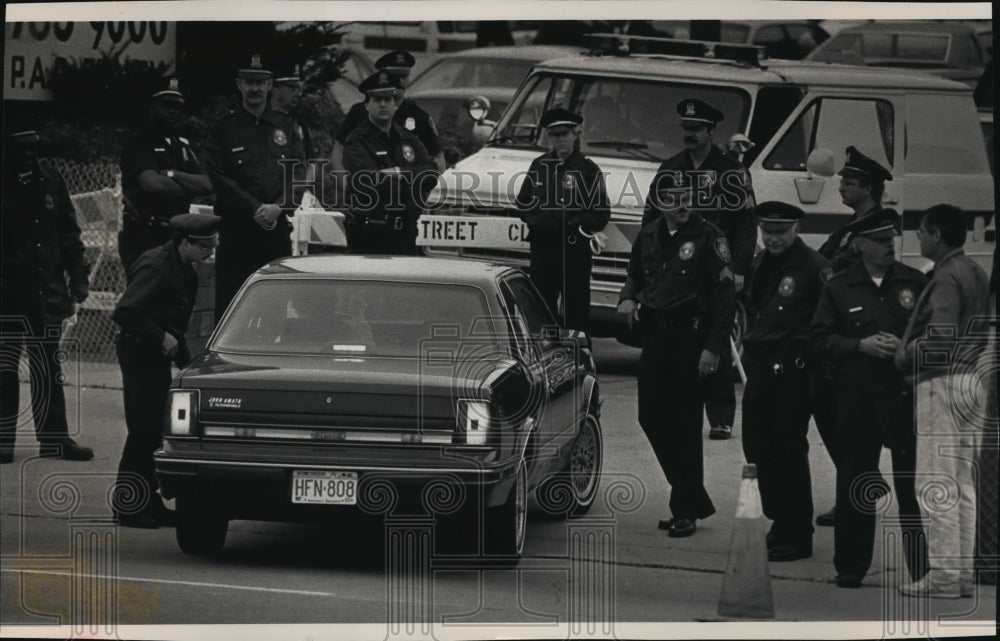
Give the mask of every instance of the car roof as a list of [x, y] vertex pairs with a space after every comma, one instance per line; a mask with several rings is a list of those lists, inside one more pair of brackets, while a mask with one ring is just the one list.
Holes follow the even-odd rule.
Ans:
[[635, 78], [684, 80], [738, 84], [766, 84], [817, 85], [892, 89], [897, 88], [951, 91], [969, 91], [967, 85], [927, 74], [906, 70], [875, 68], [831, 63], [774, 59], [763, 59], [761, 68], [735, 62], [661, 55], [629, 55], [625, 56], [593, 56], [567, 57], [544, 61], [535, 66], [536, 71], [555, 71], [587, 74], [602, 73]]
[[954, 21], [877, 21], [860, 25], [856, 25], [844, 28], [840, 33], [873, 32], [877, 33], [892, 32], [915, 32], [961, 34], [973, 33], [975, 29], [970, 25]]
[[523, 46], [504, 46], [476, 48], [442, 56], [438, 59], [438, 63], [453, 59], [467, 59], [480, 58], [497, 59], [542, 60], [576, 54], [585, 52], [584, 48], [565, 45], [525, 45]]
[[291, 257], [273, 261], [259, 270], [254, 277], [317, 277], [362, 280], [395, 281], [483, 286], [495, 282], [497, 278], [515, 270], [510, 266], [470, 260], [416, 256], [322, 255]]

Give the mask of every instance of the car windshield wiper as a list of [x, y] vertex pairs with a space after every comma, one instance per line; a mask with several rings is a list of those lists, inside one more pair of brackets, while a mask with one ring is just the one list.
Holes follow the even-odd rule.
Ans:
[[625, 151], [636, 152], [637, 155], [644, 156], [652, 160], [661, 161], [662, 159], [654, 154], [647, 151], [648, 145], [644, 143], [639, 143], [627, 141], [597, 141], [595, 142], [586, 142], [587, 146], [602, 148], [612, 148], [618, 151]]

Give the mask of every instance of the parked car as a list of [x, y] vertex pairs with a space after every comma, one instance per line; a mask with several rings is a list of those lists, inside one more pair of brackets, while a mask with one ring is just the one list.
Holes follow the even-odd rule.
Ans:
[[[818, 45], [829, 38], [827, 31], [814, 20], [724, 20], [720, 24], [721, 33], [720, 42], [763, 46], [769, 58], [788, 59], [802, 59]], [[653, 28], [675, 39], [691, 39], [698, 34], [691, 34], [691, 20], [671, 20], [667, 21], [652, 21]]]
[[965, 23], [954, 21], [901, 21], [895, 22], [873, 21], [865, 24], [846, 28], [813, 51], [807, 58], [814, 61], [915, 69], [974, 86], [982, 73], [987, 58], [974, 27]]
[[[413, 52], [439, 53], [459, 51], [476, 47], [478, 21], [444, 21], [361, 21], [344, 23], [345, 34], [343, 42], [366, 49], [379, 50], [404, 49]], [[533, 23], [521, 21], [508, 21], [514, 44], [519, 45], [529, 44], [535, 36], [536, 28]]]
[[481, 144], [472, 137], [473, 124], [466, 115], [466, 104], [474, 97], [485, 97], [491, 106], [490, 111], [497, 115], [501, 114], [532, 66], [539, 61], [580, 53], [580, 48], [568, 46], [527, 45], [512, 47], [490, 47], [475, 49], [441, 57], [411, 80], [406, 95], [415, 101], [434, 118], [445, 149], [453, 162], [478, 150]]
[[206, 352], [176, 376], [170, 391], [164, 446], [154, 457], [163, 496], [176, 499], [178, 544], [185, 553], [210, 554], [223, 548], [229, 520], [336, 521], [351, 513], [429, 515], [477, 553], [517, 560], [524, 544], [527, 494], [538, 487], [540, 501], [556, 514], [582, 514], [592, 506], [597, 493], [603, 457], [599, 392], [589, 338], [583, 332], [560, 328], [526, 274], [510, 267], [423, 257], [325, 256], [280, 259], [257, 271], [243, 286], [210, 339]]

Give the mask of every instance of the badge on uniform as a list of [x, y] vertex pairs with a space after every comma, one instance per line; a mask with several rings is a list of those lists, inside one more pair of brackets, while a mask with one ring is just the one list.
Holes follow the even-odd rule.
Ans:
[[788, 297], [794, 293], [796, 285], [794, 278], [791, 276], [786, 276], [779, 282], [778, 292], [779, 296]]
[[568, 190], [574, 188], [574, 180], [571, 174], [565, 174], [562, 180], [562, 187]]
[[405, 143], [402, 147], [402, 154], [404, 159], [408, 162], [413, 162], [415, 159], [415, 152], [412, 146]]
[[273, 133], [273, 139], [274, 143], [281, 146], [286, 145], [288, 141], [286, 135], [284, 131], [280, 129], [275, 129]]
[[51, 194], [46, 194], [44, 198], [44, 207], [50, 211], [55, 209], [55, 200]]
[[414, 117], [407, 117], [404, 124], [404, 128], [410, 131], [414, 131], [416, 128], [416, 123]]
[[902, 308], [906, 310], [912, 310], [915, 305], [915, 299], [914, 292], [908, 288], [902, 289], [899, 294], [899, 302]]
[[728, 263], [730, 260], [730, 252], [727, 239], [724, 237], [720, 237], [715, 240], [715, 250], [720, 259]]
[[695, 246], [693, 242], [690, 241], [683, 243], [679, 250], [678, 254], [680, 259], [686, 261], [692, 258], [695, 252]]

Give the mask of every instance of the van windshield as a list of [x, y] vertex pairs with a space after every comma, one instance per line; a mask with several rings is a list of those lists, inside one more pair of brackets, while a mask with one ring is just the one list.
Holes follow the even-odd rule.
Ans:
[[542, 114], [549, 109], [561, 106], [582, 115], [581, 150], [586, 155], [661, 161], [683, 150], [682, 133], [675, 107], [681, 101], [692, 98], [703, 100], [722, 112], [725, 117], [717, 126], [713, 139], [722, 146], [732, 134], [745, 131], [751, 98], [744, 90], [732, 87], [646, 81], [637, 79], [545, 74], [537, 74], [515, 98], [514, 107], [505, 113], [491, 141], [494, 145], [534, 148], [544, 147], [545, 141], [537, 124]]

